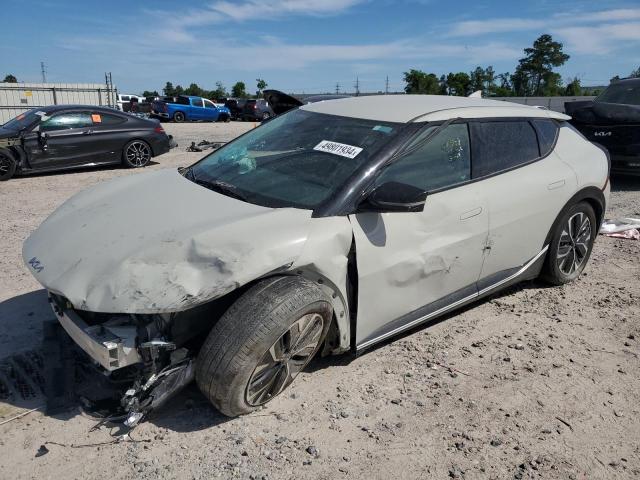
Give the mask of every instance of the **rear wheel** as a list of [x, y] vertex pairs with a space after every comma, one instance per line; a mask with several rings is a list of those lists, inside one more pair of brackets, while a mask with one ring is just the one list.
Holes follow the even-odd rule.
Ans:
[[175, 112], [173, 116], [173, 120], [178, 123], [184, 122], [186, 118], [184, 113], [182, 112]]
[[574, 280], [582, 273], [590, 256], [597, 232], [596, 217], [593, 209], [587, 202], [581, 202], [569, 208], [562, 217], [553, 235], [541, 277], [550, 283], [556, 285], [564, 284]]
[[147, 143], [141, 140], [133, 140], [125, 145], [123, 152], [123, 163], [130, 168], [140, 168], [146, 166], [149, 162], [151, 158], [151, 148]]
[[260, 281], [240, 297], [218, 321], [209, 334], [198, 356], [196, 366], [196, 380], [200, 389], [216, 408], [229, 417], [248, 413], [276, 397], [287, 388], [318, 351], [328, 330], [332, 316], [332, 308], [329, 300], [319, 287], [314, 283], [299, 277], [277, 277]]
[[17, 168], [17, 164], [13, 156], [8, 153], [9, 152], [0, 151], [0, 181], [4, 181], [8, 180], [13, 177], [15, 173]]

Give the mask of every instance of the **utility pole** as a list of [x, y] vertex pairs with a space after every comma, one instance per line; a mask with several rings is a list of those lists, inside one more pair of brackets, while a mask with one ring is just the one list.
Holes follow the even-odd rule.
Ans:
[[355, 95], [356, 97], [359, 96], [360, 92], [359, 87], [359, 79], [360, 78], [356, 77], [356, 81], [354, 86], [355, 88]]
[[45, 83], [46, 83], [46, 75], [45, 66], [44, 62], [41, 61], [41, 68], [42, 82]]
[[387, 74], [386, 78], [385, 87], [385, 94], [388, 94], [389, 92], [389, 78]]
[[339, 95], [340, 93], [340, 87], [339, 83], [336, 83], [335, 91], [336, 95]]

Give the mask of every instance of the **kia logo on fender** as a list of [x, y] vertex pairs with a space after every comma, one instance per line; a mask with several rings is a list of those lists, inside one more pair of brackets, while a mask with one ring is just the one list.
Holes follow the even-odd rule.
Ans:
[[594, 136], [600, 137], [611, 136], [612, 134], [612, 132], [610, 131], [598, 131], [594, 133]]
[[44, 267], [41, 263], [37, 258], [38, 257], [34, 257], [28, 261], [29, 265], [37, 272], [39, 273], [43, 271]]

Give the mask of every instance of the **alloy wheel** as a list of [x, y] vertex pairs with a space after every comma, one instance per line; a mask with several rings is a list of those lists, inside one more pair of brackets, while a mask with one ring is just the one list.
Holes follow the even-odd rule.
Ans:
[[142, 142], [137, 141], [130, 144], [127, 149], [126, 154], [127, 160], [129, 164], [135, 167], [141, 167], [147, 164], [151, 156], [151, 154], [149, 146]]
[[11, 160], [4, 155], [0, 155], [0, 176], [7, 174], [10, 171], [11, 167]]
[[570, 276], [574, 274], [582, 267], [589, 252], [592, 233], [590, 218], [584, 212], [578, 212], [570, 217], [564, 227], [559, 240], [556, 259], [558, 269], [565, 275]]
[[252, 375], [247, 385], [246, 396], [247, 403], [253, 406], [258, 406], [266, 403], [287, 388], [311, 359], [319, 346], [324, 328], [324, 317], [318, 313], [311, 313], [303, 316], [295, 322], [291, 326], [265, 353]]

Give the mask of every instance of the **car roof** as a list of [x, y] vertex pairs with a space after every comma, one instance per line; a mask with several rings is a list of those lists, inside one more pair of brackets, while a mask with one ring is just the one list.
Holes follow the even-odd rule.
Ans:
[[325, 101], [303, 105], [300, 109], [312, 112], [322, 113], [340, 116], [398, 123], [440, 121], [455, 118], [519, 117], [555, 118], [561, 120], [569, 120], [569, 116], [550, 110], [508, 102], [476, 98], [436, 95], [372, 95]]
[[67, 105], [55, 105], [43, 107], [37, 107], [33, 109], [36, 110], [43, 111], [47, 113], [51, 113], [66, 110], [76, 110], [85, 109], [93, 111], [99, 111], [107, 113], [122, 113], [114, 108], [110, 107], [91, 105], [73, 104]]
[[640, 77], [628, 77], [630, 78], [625, 78], [616, 80], [610, 83], [612, 84], [609, 85], [616, 85], [623, 84], [630, 85], [628, 84], [635, 85], [640, 85]]

